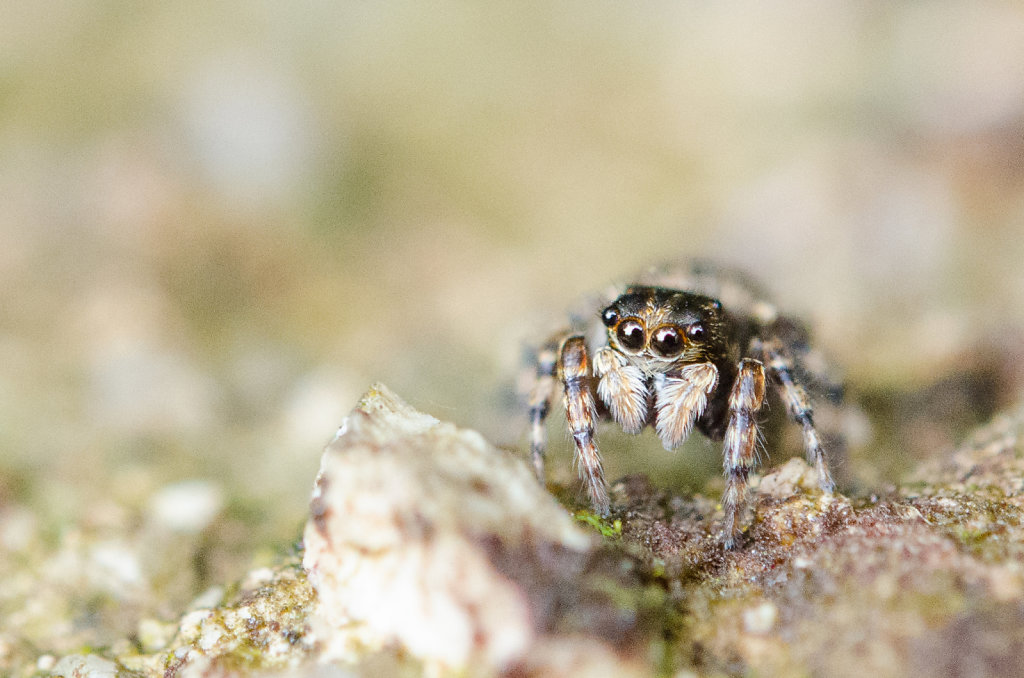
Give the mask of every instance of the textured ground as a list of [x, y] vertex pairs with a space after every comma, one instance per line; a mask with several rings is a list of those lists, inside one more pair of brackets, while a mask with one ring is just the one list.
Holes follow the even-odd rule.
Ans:
[[[604, 521], [581, 509], [573, 514], [536, 484], [525, 462], [489, 445], [480, 435], [415, 411], [380, 385], [366, 395], [325, 453], [306, 530], [303, 563], [287, 558], [275, 569], [254, 570], [244, 580], [192, 604], [193, 610], [169, 624], [147, 619], [105, 648], [36, 657], [35, 669], [44, 675], [201, 676], [302, 674], [372, 676], [450, 675], [505, 676], [865, 675], [1020, 676], [1024, 662], [1024, 409], [997, 417], [943, 461], [921, 466], [914, 481], [881, 496], [822, 496], [806, 463], [794, 458], [760, 478], [746, 535], [739, 549], [725, 551], [716, 528], [722, 515], [714, 500], [655, 489], [645, 475], [628, 476], [613, 486], [614, 514]], [[6, 661], [32, 654], [9, 625], [4, 634]], [[81, 574], [94, 577], [102, 567], [90, 562]]]

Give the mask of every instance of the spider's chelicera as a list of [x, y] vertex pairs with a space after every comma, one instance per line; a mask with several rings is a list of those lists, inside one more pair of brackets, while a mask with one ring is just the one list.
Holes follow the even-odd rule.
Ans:
[[711, 439], [723, 440], [726, 486], [722, 502], [725, 514], [724, 536], [726, 545], [732, 547], [739, 532], [739, 515], [744, 506], [748, 476], [756, 460], [759, 440], [757, 418], [766, 396], [766, 382], [777, 387], [792, 420], [801, 426], [808, 462], [816, 468], [820, 487], [827, 493], [834, 489], [808, 395], [794, 375], [806, 350], [806, 336], [796, 321], [779, 315], [744, 277], [699, 265], [684, 270], [653, 272], [607, 297], [604, 305], [586, 321], [556, 335], [539, 351], [536, 382], [530, 396], [532, 460], [539, 478], [544, 481], [545, 422], [557, 385], [561, 383], [567, 423], [575, 444], [578, 467], [595, 511], [607, 516], [611, 506], [600, 457], [593, 435], [598, 417], [610, 417], [629, 433], [638, 433], [651, 424], [667, 450], [679, 446], [695, 427]]

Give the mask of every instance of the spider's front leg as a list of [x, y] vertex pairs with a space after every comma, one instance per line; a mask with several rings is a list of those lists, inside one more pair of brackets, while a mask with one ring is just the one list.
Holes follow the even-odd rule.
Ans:
[[738, 518], [745, 504], [748, 476], [755, 462], [758, 439], [756, 416], [763, 403], [765, 394], [765, 368], [760, 361], [748, 358], [741, 361], [736, 379], [729, 397], [729, 420], [725, 435], [723, 465], [726, 478], [726, 486], [722, 502], [725, 514], [725, 548], [732, 548], [739, 533]]
[[597, 413], [590, 383], [591, 371], [584, 336], [574, 335], [564, 341], [558, 359], [558, 372], [564, 387], [564, 403], [568, 427], [576, 445], [576, 458], [580, 475], [584, 481], [595, 512], [603, 516], [609, 513], [610, 503], [599, 452], [594, 441], [594, 430]]
[[776, 377], [783, 398], [787, 404], [788, 412], [793, 421], [801, 425], [804, 445], [808, 463], [816, 469], [819, 485], [823, 492], [830, 493], [835, 489], [835, 484], [831, 476], [826, 459], [824, 448], [813, 421], [813, 409], [807, 393], [792, 377], [793, 361], [776, 341], [763, 343], [761, 350], [771, 371]]

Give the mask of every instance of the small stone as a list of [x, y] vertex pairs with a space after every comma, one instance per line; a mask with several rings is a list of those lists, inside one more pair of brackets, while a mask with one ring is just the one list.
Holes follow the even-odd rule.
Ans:
[[208, 625], [204, 627], [198, 641], [199, 647], [207, 651], [214, 649], [224, 634], [223, 630], [214, 625]]
[[212, 586], [201, 593], [195, 598], [191, 602], [189, 606], [190, 610], [201, 610], [215, 607], [223, 601], [224, 595], [224, 586]]
[[261, 567], [247, 573], [241, 584], [242, 591], [251, 591], [268, 584], [273, 581], [275, 574], [273, 569], [266, 567]]
[[96, 584], [108, 590], [114, 595], [119, 597], [124, 596], [129, 589], [143, 585], [144, 579], [141, 566], [137, 552], [128, 545], [115, 541], [97, 543], [93, 548], [90, 555], [91, 572], [96, 580]]
[[139, 644], [145, 652], [156, 652], [164, 649], [173, 637], [178, 625], [161, 622], [157, 620], [148, 618], [139, 621], [137, 637]]
[[224, 501], [223, 492], [219, 486], [211, 482], [203, 480], [191, 480], [164, 486], [150, 499], [149, 508], [151, 517], [157, 522], [167, 528], [179, 532], [194, 534], [206, 528], [223, 507]]
[[117, 665], [113, 661], [94, 655], [79, 655], [75, 654], [64, 657], [50, 669], [50, 676], [65, 678], [117, 678]]
[[778, 615], [778, 608], [771, 602], [766, 601], [758, 605], [743, 612], [743, 622], [745, 630], [750, 633], [757, 634], [764, 634], [770, 632], [775, 625]]
[[795, 457], [784, 464], [774, 469], [762, 477], [757, 488], [758, 494], [774, 497], [778, 499], [785, 499], [801, 491], [816, 491], [818, 488], [815, 471], [802, 459]]

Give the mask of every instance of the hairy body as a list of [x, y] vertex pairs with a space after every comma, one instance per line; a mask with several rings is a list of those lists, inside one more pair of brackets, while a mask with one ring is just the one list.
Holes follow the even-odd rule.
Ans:
[[652, 425], [666, 449], [678, 447], [695, 428], [713, 440], [723, 440], [723, 467], [726, 477], [724, 539], [731, 548], [740, 531], [738, 517], [745, 504], [748, 476], [756, 461], [759, 442], [758, 419], [769, 384], [777, 388], [793, 421], [801, 426], [808, 461], [816, 468], [822, 491], [831, 492], [834, 486], [819, 435], [815, 427], [810, 399], [794, 374], [806, 349], [806, 334], [795, 320], [780, 315], [747, 278], [699, 263], [685, 268], [653, 271], [640, 277], [637, 282], [608, 293], [594, 314], [553, 337], [539, 352], [535, 383], [530, 395], [531, 455], [538, 477], [544, 482], [545, 420], [560, 384], [568, 428], [574, 440], [578, 467], [595, 511], [607, 516], [611, 504], [594, 434], [596, 421], [603, 416], [616, 421], [627, 433], [637, 433]]

